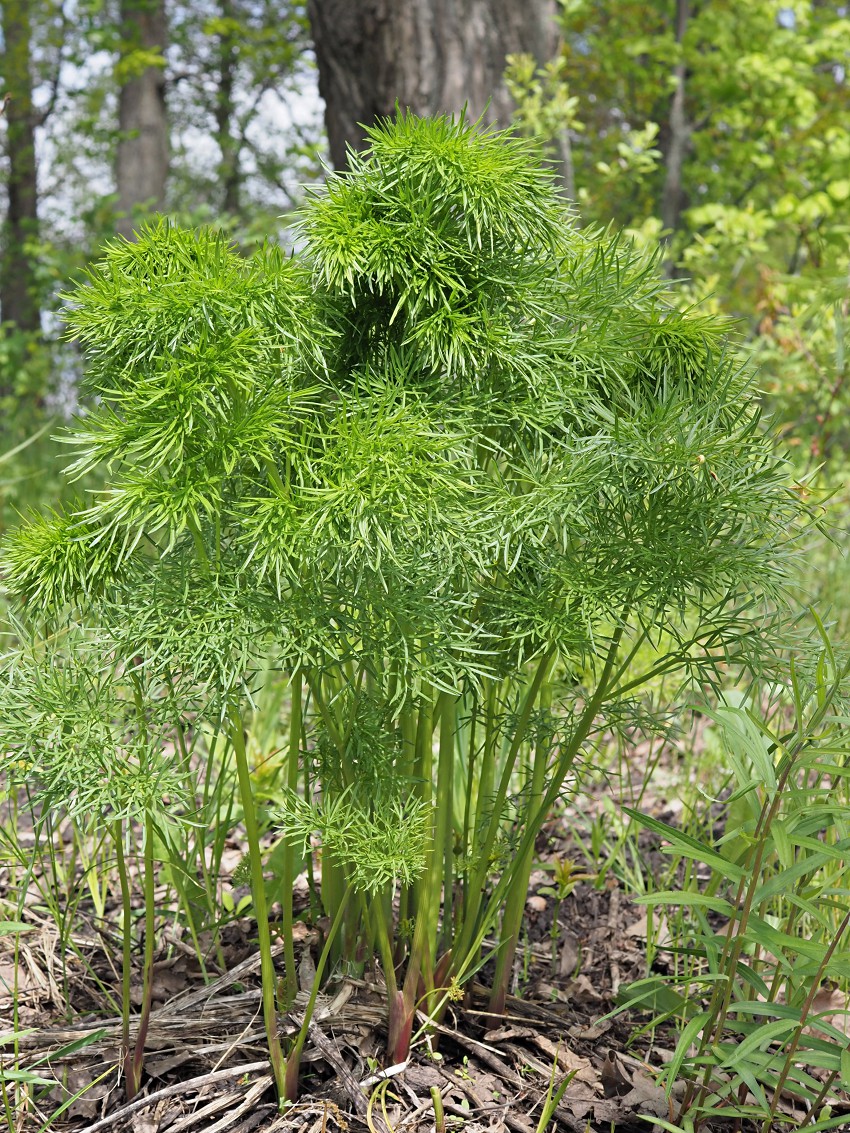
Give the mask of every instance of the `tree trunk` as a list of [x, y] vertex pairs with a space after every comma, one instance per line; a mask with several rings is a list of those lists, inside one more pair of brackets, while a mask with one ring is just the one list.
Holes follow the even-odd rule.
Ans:
[[239, 211], [241, 182], [239, 165], [240, 149], [239, 143], [233, 132], [233, 122], [236, 110], [235, 99], [235, 87], [237, 60], [237, 46], [233, 30], [235, 16], [232, 0], [221, 0], [219, 8], [223, 29], [218, 38], [219, 72], [215, 106], [216, 140], [220, 149], [219, 178], [223, 192], [222, 207], [226, 215], [237, 215]]
[[[685, 104], [686, 86], [686, 66], [681, 55], [674, 72], [675, 84], [670, 106], [669, 133], [665, 165], [665, 176], [661, 204], [661, 217], [663, 226], [671, 235], [679, 229], [686, 200], [683, 184], [683, 168], [690, 137], [690, 129], [687, 121]], [[689, 0], [677, 0], [676, 11], [676, 42], [681, 53], [689, 16]], [[672, 270], [672, 265], [667, 265], [668, 275]]]
[[369, 125], [378, 117], [393, 115], [396, 103], [421, 115], [460, 112], [466, 104], [469, 116], [509, 126], [512, 106], [503, 78], [508, 53], [528, 52], [542, 63], [553, 54], [557, 41], [554, 0], [387, 0], [309, 0], [308, 8], [319, 71], [319, 88], [327, 109], [325, 116], [332, 160], [337, 169], [346, 165], [346, 147], [363, 148], [364, 135], [361, 123]]
[[164, 53], [166, 45], [167, 29], [164, 0], [121, 0], [122, 44], [119, 69], [123, 71], [119, 97], [119, 139], [116, 164], [118, 231], [129, 238], [132, 233], [134, 214], [142, 206], [155, 212], [163, 207], [168, 167], [168, 132], [163, 66], [149, 63], [150, 52]]
[[14, 323], [19, 330], [38, 333], [41, 327], [35, 265], [28, 247], [38, 239], [38, 205], [35, 145], [35, 117], [32, 100], [30, 0], [5, 0], [2, 4], [2, 28], [5, 47], [2, 60], [5, 85], [6, 146], [8, 162], [8, 206], [3, 232], [2, 262], [0, 266], [0, 316], [4, 322]]

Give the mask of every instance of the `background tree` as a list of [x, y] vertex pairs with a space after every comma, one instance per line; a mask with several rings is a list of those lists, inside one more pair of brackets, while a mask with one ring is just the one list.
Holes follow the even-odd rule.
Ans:
[[620, 225], [648, 248], [664, 240], [671, 269], [688, 281], [679, 288], [683, 304], [696, 301], [738, 320], [755, 355], [766, 368], [764, 382], [790, 426], [804, 422], [796, 439], [817, 461], [840, 434], [835, 396], [844, 389], [842, 341], [846, 316], [850, 139], [850, 21], [840, 4], [758, 0], [743, 7], [728, 0], [572, 1], [562, 6], [560, 50], [547, 68], [535, 68], [530, 58], [513, 58], [509, 80], [527, 130], [544, 139], [558, 157], [564, 135], [569, 143], [577, 204], [585, 222]]
[[164, 205], [169, 160], [168, 127], [165, 96], [164, 55], [167, 45], [167, 24], [164, 0], [121, 0], [120, 11], [121, 43], [116, 78], [119, 85], [118, 106], [118, 141], [116, 159], [117, 211], [117, 230], [127, 237], [133, 230], [134, 214], [141, 207], [158, 212]]
[[281, 4], [266, 0], [197, 0], [192, 3], [175, 3], [172, 8], [172, 48], [169, 76], [175, 158], [170, 194], [171, 206], [188, 215], [206, 208], [208, 217], [241, 227], [244, 238], [245, 226], [257, 221], [263, 237], [278, 223], [275, 218], [300, 197], [302, 182], [314, 178], [319, 169], [319, 108], [309, 62], [305, 4]]
[[[76, 406], [79, 368], [75, 349], [61, 339], [58, 291], [86, 264], [94, 250], [117, 231], [127, 235], [145, 212], [164, 209], [191, 224], [203, 221], [223, 224], [246, 246], [286, 232], [280, 218], [301, 198], [303, 184], [321, 173], [321, 113], [306, 40], [307, 19], [304, 4], [245, 0], [4, 0], [1, 96], [9, 94], [6, 118], [0, 122], [4, 145], [0, 176], [7, 198], [0, 221], [0, 316], [8, 325], [0, 349], [0, 391], [6, 396], [0, 427], [9, 448], [36, 427], [40, 407], [69, 413]], [[20, 502], [27, 485], [45, 457], [44, 446], [29, 450], [33, 467], [22, 470], [20, 459], [2, 498]]]
[[555, 47], [554, 3], [550, 0], [455, 0], [451, 3], [435, 4], [422, 0], [399, 4], [386, 0], [309, 0], [308, 7], [319, 72], [319, 88], [325, 103], [325, 118], [331, 157], [337, 169], [346, 163], [346, 144], [360, 150], [366, 141], [361, 125], [392, 114], [396, 103], [421, 115], [460, 111], [466, 105], [473, 119], [481, 115], [504, 126], [510, 123], [513, 105], [504, 80], [506, 55], [524, 51], [543, 62]]
[[9, 419], [20, 404], [27, 426], [32, 423], [32, 411], [38, 407], [48, 364], [42, 349], [42, 308], [46, 283], [40, 255], [43, 242], [37, 150], [37, 136], [51, 119], [56, 106], [67, 28], [62, 6], [54, 0], [41, 0], [37, 3], [7, 0], [0, 4], [3, 38], [0, 92], [3, 96], [5, 179], [7, 201], [2, 226], [2, 252], [0, 256], [0, 316], [6, 326], [0, 360], [0, 396], [5, 402], [0, 417]]
[[26, 245], [38, 240], [38, 195], [35, 144], [36, 117], [33, 100], [31, 5], [25, 0], [6, 0], [2, 5], [3, 56], [2, 63], [5, 89], [6, 151], [8, 166], [7, 187], [8, 201], [3, 233], [3, 258], [0, 267], [0, 317], [21, 331], [30, 332], [40, 330], [41, 321], [34, 262]]

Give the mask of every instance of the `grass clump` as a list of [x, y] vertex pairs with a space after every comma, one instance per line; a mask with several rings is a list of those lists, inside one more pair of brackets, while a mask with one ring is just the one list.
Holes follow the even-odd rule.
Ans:
[[[263, 962], [263, 1013], [280, 1096], [294, 1098], [302, 1039], [284, 1051], [276, 1017], [297, 992], [290, 894], [306, 836], [322, 838], [321, 899], [333, 925], [324, 958], [355, 965], [377, 951], [388, 987], [390, 1057], [406, 1057], [416, 1004], [439, 1014], [446, 988], [478, 969], [484, 937], [498, 935], [492, 1009], [504, 1008], [537, 833], [584, 749], [604, 723], [629, 718], [639, 690], [665, 673], [710, 686], [732, 664], [757, 674], [770, 666], [776, 639], [771, 615], [803, 511], [750, 397], [749, 380], [723, 346], [723, 325], [674, 310], [654, 266], [610, 234], [577, 229], [526, 142], [460, 121], [399, 116], [372, 129], [369, 146], [307, 206], [297, 256], [267, 250], [242, 259], [215, 230], [186, 231], [164, 221], [113, 245], [69, 298], [68, 322], [84, 346], [95, 409], [71, 436], [71, 478], [101, 470], [107, 485], [74, 508], [24, 524], [5, 544], [6, 584], [21, 606], [38, 672], [58, 663], [79, 683], [91, 639], [113, 691], [105, 744], [140, 743], [151, 768], [215, 750], [216, 768], [235, 771], [249, 848], [253, 901]], [[283, 901], [284, 979], [279, 986], [273, 964], [256, 794], [245, 724], [270, 667], [290, 688], [291, 716], [276, 806], [285, 841], [275, 882]], [[8, 771], [78, 734], [59, 696], [1, 733]], [[150, 823], [188, 816], [164, 779], [141, 809]], [[4, 699], [12, 697], [19, 658], [9, 658]], [[107, 803], [102, 819], [117, 824], [123, 814]], [[163, 714], [172, 743], [162, 744]]]

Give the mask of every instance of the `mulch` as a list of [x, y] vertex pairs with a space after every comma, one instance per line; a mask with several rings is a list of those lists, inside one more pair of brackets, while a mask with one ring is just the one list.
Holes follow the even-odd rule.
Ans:
[[[128, 1106], [114, 1071], [96, 1080], [119, 1060], [120, 1018], [88, 1015], [69, 1025], [55, 1020], [70, 989], [72, 1003], [85, 1004], [97, 982], [115, 983], [114, 961], [98, 937], [78, 934], [61, 974], [53, 921], [46, 919], [19, 943], [22, 974], [18, 994], [21, 1063], [42, 1059], [38, 1072], [57, 1078], [51, 1095], [20, 1115], [20, 1131], [39, 1130], [62, 1101], [85, 1089], [50, 1128], [64, 1131], [158, 1133], [242, 1133], [290, 1129], [423, 1131], [435, 1128], [433, 1089], [441, 1095], [446, 1130], [535, 1132], [550, 1082], [574, 1074], [553, 1120], [568, 1130], [648, 1129], [640, 1113], [669, 1117], [671, 1104], [652, 1080], [651, 1065], [627, 1050], [630, 1027], [622, 1018], [598, 1021], [612, 1006], [618, 985], [643, 974], [642, 914], [615, 885], [599, 891], [586, 882], [561, 904], [556, 953], [551, 952], [551, 901], [529, 899], [527, 943], [517, 965], [525, 984], [523, 997], [510, 996], [505, 1016], [494, 1017], [487, 1012], [486, 987], [474, 985], [464, 1004], [452, 1004], [438, 1027], [419, 1017], [424, 1032], [405, 1067], [383, 1068], [385, 996], [378, 970], [363, 979], [331, 979], [320, 994], [303, 1059], [301, 1100], [283, 1114], [277, 1113], [264, 1045], [259, 982], [259, 955], [251, 948], [251, 923], [244, 919], [230, 926], [226, 970], [205, 984], [192, 949], [173, 931], [165, 933], [168, 953], [156, 964], [153, 1013], [146, 1046], [145, 1080], [141, 1094]], [[300, 924], [298, 947], [315, 951], [319, 934]], [[282, 1019], [282, 1032], [295, 1033], [301, 1021], [297, 999], [291, 1014]], [[60, 1049], [94, 1036], [93, 1042], [57, 1058]], [[3, 1017], [11, 1007], [8, 993], [0, 1002]]]
[[[674, 1032], [644, 1029], [645, 1020], [628, 1013], [611, 1015], [620, 987], [646, 975], [646, 908], [635, 904], [611, 873], [600, 886], [584, 879], [558, 907], [551, 893], [552, 873], [538, 869], [532, 876], [526, 909], [525, 936], [518, 952], [514, 991], [503, 1017], [487, 1013], [486, 967], [461, 1003], [451, 1003], [438, 1026], [419, 1015], [420, 1032], [407, 1063], [397, 1068], [385, 1066], [385, 996], [380, 970], [367, 970], [362, 979], [332, 977], [319, 995], [302, 1062], [300, 1100], [278, 1113], [264, 1039], [254, 923], [237, 917], [221, 934], [221, 953], [210, 953], [205, 974], [193, 947], [174, 924], [161, 926], [153, 990], [154, 1008], [146, 1044], [145, 1074], [140, 1095], [128, 1105], [116, 1070], [119, 1054], [120, 947], [113, 922], [98, 923], [85, 899], [76, 910], [72, 938], [63, 945], [35, 890], [24, 913], [31, 932], [0, 937], [0, 1033], [12, 1031], [12, 986], [17, 992], [18, 1066], [29, 1066], [56, 1083], [46, 1096], [42, 1086], [15, 1115], [15, 1133], [270, 1133], [299, 1129], [311, 1133], [446, 1133], [538, 1133], [547, 1093], [570, 1075], [569, 1084], [546, 1129], [583, 1133], [629, 1133], [661, 1128], [652, 1119], [674, 1121], [681, 1092], [668, 1097], [656, 1083], [656, 1074], [672, 1056]], [[567, 856], [583, 861], [573, 822], [560, 819], [545, 829], [537, 846], [540, 859]], [[320, 943], [319, 929], [296, 922], [300, 971], [309, 973]], [[304, 986], [290, 1013], [280, 1020], [283, 1033], [296, 1034], [308, 988]], [[700, 1133], [745, 1133], [751, 1126], [726, 1120], [704, 1122]], [[659, 848], [651, 835], [642, 835], [641, 853], [650, 865]], [[0, 1071], [11, 1062], [12, 1046], [0, 1036]], [[669, 820], [662, 798], [652, 809]], [[138, 1000], [140, 971], [132, 984]]]

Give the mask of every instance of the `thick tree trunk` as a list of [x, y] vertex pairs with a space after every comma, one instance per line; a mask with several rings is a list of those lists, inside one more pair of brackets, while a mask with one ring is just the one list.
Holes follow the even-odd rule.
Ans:
[[38, 239], [38, 205], [35, 145], [35, 117], [32, 100], [30, 0], [5, 0], [2, 4], [2, 25], [4, 48], [2, 60], [5, 85], [6, 148], [8, 161], [8, 206], [3, 231], [2, 261], [0, 265], [0, 317], [25, 332], [39, 332], [41, 326], [35, 267], [29, 247]]
[[119, 95], [119, 139], [116, 164], [118, 231], [129, 238], [132, 232], [135, 212], [141, 205], [153, 211], [163, 208], [168, 166], [168, 132], [163, 67], [155, 65], [134, 64], [133, 53], [156, 51], [163, 54], [166, 46], [167, 30], [164, 0], [121, 0], [122, 37], [122, 64], [126, 69]]
[[487, 121], [509, 126], [512, 106], [503, 78], [508, 53], [527, 52], [542, 62], [553, 54], [557, 41], [555, 22], [555, 0], [403, 0], [309, 0], [308, 6], [319, 71], [319, 87], [326, 106], [326, 122], [332, 161], [338, 169], [346, 164], [346, 145], [358, 149], [365, 139], [360, 123], [371, 124], [376, 118], [393, 114], [396, 103], [419, 114], [457, 113], [466, 105], [472, 119], [484, 115]]
[[[666, 148], [665, 175], [661, 204], [661, 217], [664, 228], [672, 235], [680, 226], [682, 213], [687, 202], [683, 184], [683, 168], [690, 139], [690, 130], [686, 115], [685, 99], [686, 91], [686, 69], [684, 61], [680, 59], [674, 71], [675, 83], [670, 108], [668, 144]], [[676, 42], [681, 52], [689, 17], [689, 0], [677, 0], [676, 11]]]

